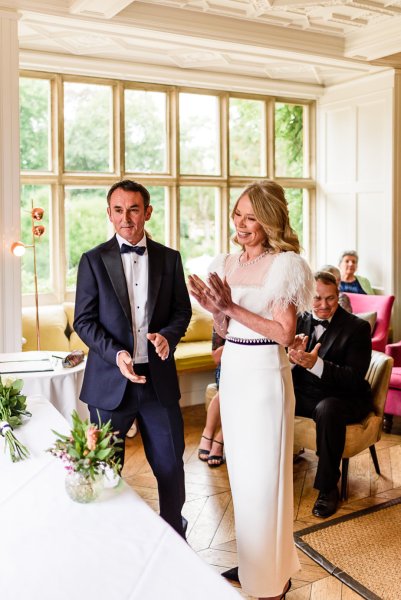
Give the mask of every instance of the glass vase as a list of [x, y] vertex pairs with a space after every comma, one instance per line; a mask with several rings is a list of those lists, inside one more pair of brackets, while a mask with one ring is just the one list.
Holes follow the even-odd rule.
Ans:
[[94, 501], [99, 495], [102, 489], [102, 476], [95, 476], [94, 480], [88, 474], [71, 471], [67, 473], [65, 480], [65, 486], [67, 493], [72, 500], [81, 503], [88, 503]]

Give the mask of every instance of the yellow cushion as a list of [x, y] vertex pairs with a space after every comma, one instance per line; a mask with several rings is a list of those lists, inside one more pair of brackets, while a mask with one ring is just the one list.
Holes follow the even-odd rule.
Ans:
[[63, 302], [63, 307], [67, 316], [68, 323], [70, 330], [73, 330], [74, 313], [75, 307], [75, 303], [73, 302]]
[[191, 369], [206, 370], [215, 368], [215, 364], [211, 355], [211, 345], [210, 340], [206, 341], [180, 343], [177, 347], [175, 353], [175, 360], [178, 371], [181, 371]]
[[212, 336], [213, 320], [211, 314], [196, 306], [192, 306], [192, 317], [185, 335], [181, 340], [181, 342], [186, 342], [209, 341], [209, 355], [211, 352], [211, 345], [210, 345]]
[[[69, 341], [65, 333], [67, 326], [67, 316], [62, 306], [56, 305], [39, 307], [40, 350], [63, 351], [69, 351], [70, 348]], [[23, 347], [23, 351], [37, 350], [36, 335], [36, 320], [34, 307], [24, 307], [22, 310], [22, 323], [23, 337], [27, 340]]]

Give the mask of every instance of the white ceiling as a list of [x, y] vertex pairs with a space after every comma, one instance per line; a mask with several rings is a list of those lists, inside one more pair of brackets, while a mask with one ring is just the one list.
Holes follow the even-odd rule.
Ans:
[[226, 78], [238, 79], [245, 90], [247, 78], [260, 83], [260, 89], [273, 84], [284, 91], [303, 86], [312, 95], [327, 86], [355, 79], [388, 66], [401, 66], [401, 0], [247, 0], [145, 0], [141, 1], [119, 0], [0, 0], [0, 7], [17, 9], [20, 15], [19, 32], [22, 66], [42, 68], [47, 64], [54, 69], [56, 63], [76, 66], [75, 71], [79, 72], [79, 64], [89, 58], [97, 73], [101, 73], [103, 64], [118, 76], [135, 72], [138, 78], [152, 80], [151, 71], [160, 73], [158, 79], [177, 83], [188, 81], [222, 81]]

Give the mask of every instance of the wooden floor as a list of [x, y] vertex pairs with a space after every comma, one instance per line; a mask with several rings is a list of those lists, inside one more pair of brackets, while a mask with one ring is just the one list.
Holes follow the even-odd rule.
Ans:
[[[186, 447], [184, 458], [185, 463], [187, 500], [183, 512], [189, 523], [187, 535], [189, 543], [199, 556], [220, 572], [237, 565], [233, 510], [229, 484], [225, 465], [213, 470], [197, 459], [197, 449], [205, 418], [205, 408], [200, 405], [183, 409]], [[336, 517], [401, 496], [401, 420], [395, 422], [392, 434], [384, 434], [376, 447], [381, 470], [381, 477], [376, 474], [368, 451], [350, 460], [349, 469], [349, 494], [347, 502], [341, 504]], [[292, 580], [293, 588], [287, 596], [287, 600], [354, 600], [361, 597], [329, 574], [298, 550], [302, 569]], [[322, 521], [312, 515], [311, 511], [317, 492], [312, 488], [316, 467], [316, 456], [310, 451], [306, 451], [294, 466], [294, 531]], [[123, 474], [126, 481], [154, 510], [158, 512], [158, 498], [156, 482], [144, 456], [140, 435], [127, 441], [126, 458]], [[251, 598], [243, 594], [243, 598]]]

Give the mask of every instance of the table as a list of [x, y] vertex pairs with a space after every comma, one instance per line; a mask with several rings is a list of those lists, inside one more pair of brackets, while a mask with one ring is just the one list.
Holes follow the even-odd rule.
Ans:
[[[39, 395], [49, 399], [61, 414], [71, 423], [71, 412], [76, 409], [81, 418], [85, 419], [90, 416], [87, 405], [79, 400], [84, 374], [85, 362], [73, 368], [62, 368], [61, 359], [56, 358], [51, 352], [32, 352], [0, 353], [0, 364], [4, 371], [8, 364], [12, 365], [13, 371], [10, 376], [20, 378], [25, 382], [22, 391], [26, 396]], [[30, 367], [46, 368], [47, 363], [54, 370], [26, 372]], [[57, 357], [65, 357], [69, 352], [56, 352]]]
[[97, 500], [90, 504], [79, 504], [72, 501], [64, 490], [64, 469], [59, 461], [43, 450], [51, 445], [55, 438], [50, 429], [68, 433], [68, 423], [46, 399], [39, 397], [28, 397], [28, 405], [33, 417], [16, 431], [20, 440], [31, 449], [32, 459], [13, 464], [3, 452], [3, 441], [0, 437], [0, 520], [0, 578], [1, 598], [8, 600], [70, 600], [78, 597], [87, 600], [182, 600], [234, 600], [239, 598], [237, 592], [193, 551], [125, 482], [121, 481], [118, 488], [105, 490]]

